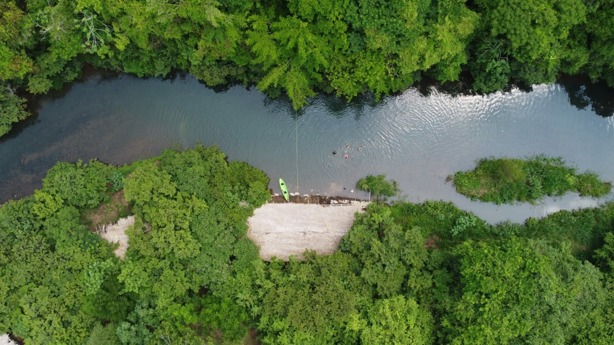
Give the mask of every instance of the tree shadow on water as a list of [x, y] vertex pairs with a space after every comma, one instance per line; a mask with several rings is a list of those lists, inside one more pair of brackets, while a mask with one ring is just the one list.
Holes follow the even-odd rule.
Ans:
[[575, 76], [574, 77], [564, 76], [559, 79], [559, 84], [564, 88], [568, 95], [569, 102], [578, 109], [583, 110], [589, 107], [593, 112], [602, 117], [611, 117], [614, 113], [614, 88], [609, 87], [603, 82], [591, 83], [588, 78]]
[[323, 108], [327, 114], [336, 118], [343, 118], [349, 116], [353, 116], [355, 120], [359, 120], [364, 114], [380, 104], [384, 103], [385, 99], [377, 101], [373, 94], [368, 93], [359, 95], [350, 101], [344, 98], [329, 94], [321, 94], [309, 99], [307, 103], [302, 109], [296, 110], [293, 108], [291, 100], [285, 94], [281, 94], [272, 96], [267, 96], [264, 100], [264, 105], [271, 111], [288, 114], [296, 119], [306, 114], [314, 108]]
[[[435, 92], [455, 97], [472, 96], [480, 95], [486, 97], [489, 93], [476, 92], [473, 88], [473, 77], [466, 71], [461, 73], [458, 80], [445, 82], [440, 82], [428, 76], [425, 76], [413, 86], [423, 97], [429, 97]], [[530, 92], [534, 90], [531, 85], [520, 83], [509, 83], [499, 92], [507, 93], [516, 89], [525, 92]]]
[[[291, 102], [285, 94], [281, 93], [271, 97], [267, 96], [264, 101], [265, 106], [273, 111], [289, 114], [293, 117], [297, 118], [309, 111], [310, 107], [323, 107], [330, 116], [341, 118], [351, 115], [358, 121], [366, 113], [394, 98], [396, 94], [386, 96], [378, 100], [373, 94], [368, 93], [362, 94], [349, 101], [344, 98], [329, 94], [320, 94], [308, 100], [308, 104], [302, 109], [298, 111], [294, 110]], [[604, 82], [592, 83], [587, 77], [577, 76], [561, 76], [557, 82], [564, 88], [568, 95], [570, 103], [578, 109], [585, 109], [590, 105], [592, 111], [603, 117], [609, 117], [614, 115], [614, 88], [608, 87]], [[476, 92], [471, 88], [472, 83], [470, 75], [462, 75], [458, 81], [442, 83], [437, 82], [436, 80], [425, 77], [413, 87], [424, 97], [432, 96], [434, 92], [449, 95], [453, 97], [484, 95]], [[525, 92], [533, 91], [532, 85], [516, 83], [507, 85], [501, 92], [506, 93], [516, 89]]]

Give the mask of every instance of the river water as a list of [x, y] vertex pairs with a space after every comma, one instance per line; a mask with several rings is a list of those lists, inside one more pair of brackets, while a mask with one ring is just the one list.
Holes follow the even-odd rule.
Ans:
[[356, 181], [367, 174], [384, 174], [398, 182], [402, 191], [401, 198], [410, 201], [447, 200], [491, 222], [509, 220], [520, 222], [529, 217], [540, 217], [557, 210], [593, 206], [613, 196], [595, 200], [571, 193], [562, 198], [548, 199], [537, 205], [522, 204], [500, 206], [472, 201], [456, 193], [446, 177], [456, 171], [472, 169], [477, 159], [488, 156], [521, 157], [538, 154], [561, 157], [581, 171], [592, 170], [606, 180], [614, 181], [614, 119], [596, 116], [591, 110], [579, 110], [569, 104], [567, 93], [559, 85], [539, 85], [531, 92], [514, 91], [483, 96], [451, 96], [433, 91], [427, 98], [413, 89], [375, 105], [363, 100], [348, 104], [331, 96], [319, 96], [300, 115], [292, 111], [287, 101], [271, 101], [258, 91], [237, 87], [217, 92], [204, 86], [190, 76], [170, 80], [144, 79], [123, 75], [108, 78], [94, 75], [72, 85], [61, 97], [44, 97], [38, 100], [35, 109], [36, 116], [10, 137], [0, 140], [0, 201], [29, 194], [38, 187], [46, 170], [59, 160], [76, 161], [97, 158], [107, 163], [120, 164], [155, 155], [168, 147], [190, 147], [198, 143], [209, 145], [217, 144], [233, 160], [245, 161], [265, 171], [271, 178], [271, 188], [278, 190], [277, 179], [283, 176], [291, 192], [367, 197], [364, 193], [353, 191]]

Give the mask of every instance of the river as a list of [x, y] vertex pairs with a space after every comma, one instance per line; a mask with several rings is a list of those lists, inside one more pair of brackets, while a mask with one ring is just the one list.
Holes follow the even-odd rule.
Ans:
[[55, 162], [98, 159], [111, 164], [121, 164], [154, 155], [169, 147], [190, 147], [196, 144], [217, 145], [233, 160], [245, 161], [265, 171], [271, 178], [271, 188], [277, 190], [277, 178], [283, 176], [291, 192], [368, 197], [352, 188], [358, 179], [368, 174], [384, 174], [398, 182], [402, 192], [401, 198], [409, 201], [446, 200], [491, 222], [510, 220], [520, 222], [529, 217], [540, 217], [557, 210], [593, 206], [613, 196], [597, 200], [570, 193], [561, 198], [549, 198], [537, 205], [495, 205], [472, 201], [456, 193], [446, 177], [456, 171], [472, 169], [477, 159], [488, 156], [521, 157], [538, 154], [561, 157], [581, 171], [592, 170], [606, 180], [614, 181], [614, 120], [594, 115], [592, 110], [579, 110], [570, 104], [566, 93], [560, 85], [537, 85], [532, 92], [515, 91], [484, 96], [450, 96], [433, 90], [427, 98], [414, 89], [374, 105], [365, 100], [350, 103], [328, 96], [319, 96], [300, 114], [292, 112], [287, 101], [268, 99], [258, 91], [238, 86], [215, 92], [188, 75], [170, 80], [140, 79], [126, 75], [107, 77], [95, 74], [71, 85], [61, 96], [39, 98], [34, 106], [35, 116], [9, 137], [0, 140], [0, 201], [29, 194], [38, 187], [44, 174]]

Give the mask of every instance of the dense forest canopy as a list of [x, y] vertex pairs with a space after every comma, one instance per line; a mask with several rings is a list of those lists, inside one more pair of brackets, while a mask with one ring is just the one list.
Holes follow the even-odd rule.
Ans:
[[614, 0], [608, 0], [325, 0], [224, 0], [135, 0], [113, 1], [89, 0], [1, 0], [0, 8], [0, 136], [8, 131], [11, 124], [28, 116], [19, 93], [43, 94], [78, 77], [84, 64], [144, 76], [165, 76], [174, 71], [187, 71], [210, 86], [236, 82], [255, 85], [272, 97], [286, 93], [296, 109], [303, 107], [316, 92], [332, 93], [350, 99], [367, 91], [378, 97], [402, 91], [425, 77], [441, 82], [457, 81], [463, 71], [470, 75], [470, 88], [477, 92], [489, 92], [502, 89], [511, 84], [528, 85], [554, 81], [559, 74], [585, 74], [614, 86]]
[[[220, 149], [199, 147], [185, 151], [168, 150], [160, 156], [117, 168], [97, 162], [59, 163], [45, 176], [43, 187], [32, 196], [0, 205], [0, 334], [9, 333], [29, 344], [255, 344], [326, 344], [612, 344], [614, 337], [614, 203], [609, 203], [597, 208], [559, 212], [542, 219], [529, 219], [523, 224], [504, 223], [493, 226], [447, 202], [371, 204], [364, 213], [357, 214], [353, 226], [334, 254], [322, 257], [308, 252], [304, 261], [261, 261], [257, 248], [246, 236], [246, 219], [269, 198], [267, 175], [243, 162], [228, 162]], [[129, 247], [124, 260], [113, 255], [112, 246], [97, 235], [100, 223], [111, 222], [131, 214], [136, 222], [128, 229]]]

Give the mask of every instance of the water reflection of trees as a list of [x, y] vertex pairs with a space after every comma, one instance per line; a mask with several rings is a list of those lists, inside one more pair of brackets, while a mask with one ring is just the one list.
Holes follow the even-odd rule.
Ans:
[[590, 104], [590, 109], [600, 116], [607, 117], [614, 115], [614, 89], [607, 86], [604, 82], [592, 83], [585, 78], [575, 77], [564, 77], [559, 80], [560, 85], [564, 88], [568, 95], [570, 103], [578, 109], [586, 109]]
[[349, 101], [345, 98], [327, 94], [320, 94], [315, 97], [308, 100], [308, 104], [303, 108], [297, 111], [292, 106], [290, 99], [285, 94], [275, 95], [278, 97], [265, 97], [264, 104], [270, 111], [278, 112], [288, 114], [294, 118], [298, 118], [305, 114], [312, 106], [320, 107], [326, 110], [326, 113], [337, 118], [342, 118], [348, 116], [352, 116], [358, 121], [368, 109], [375, 107], [384, 103], [392, 96], [388, 96], [378, 101], [371, 93], [366, 94], [362, 94]]
[[[365, 110], [381, 105], [397, 95], [390, 95], [378, 100], [371, 94], [361, 94], [350, 101], [333, 95], [321, 94], [309, 100], [308, 105], [301, 110], [295, 111], [290, 100], [285, 94], [281, 93], [272, 98], [266, 97], [264, 103], [271, 110], [289, 114], [296, 118], [301, 116], [312, 106], [320, 106], [327, 110], [328, 115], [340, 118], [350, 115], [354, 116], [357, 120], [364, 114]], [[604, 117], [614, 116], [614, 89], [609, 87], [604, 82], [592, 83], [586, 77], [573, 77], [563, 76], [557, 81], [567, 93], [571, 104], [580, 110], [588, 107], [598, 115]], [[455, 82], [441, 83], [425, 77], [413, 87], [423, 96], [428, 97], [435, 92], [450, 95], [454, 97], [476, 95], [470, 87], [471, 83], [469, 77], [465, 76]], [[517, 89], [526, 92], [530, 92], [534, 89], [529, 85], [509, 85], [501, 92], [507, 92]]]
[[[574, 77], [564, 76], [557, 81], [568, 94], [570, 104], [581, 110], [585, 109], [590, 106], [590, 109], [598, 115], [604, 117], [609, 117], [614, 115], [614, 88], [609, 87], [603, 82], [592, 83], [588, 78], [575, 76]], [[425, 79], [415, 87], [421, 94], [426, 97], [430, 96], [435, 89], [439, 93], [447, 94], [455, 97], [459, 96], [476, 95], [470, 88], [471, 84], [462, 78], [460, 81], [441, 84], [433, 80]], [[509, 85], [502, 92], [510, 91], [514, 88], [527, 92], [532, 92], [532, 87], [528, 85]]]

